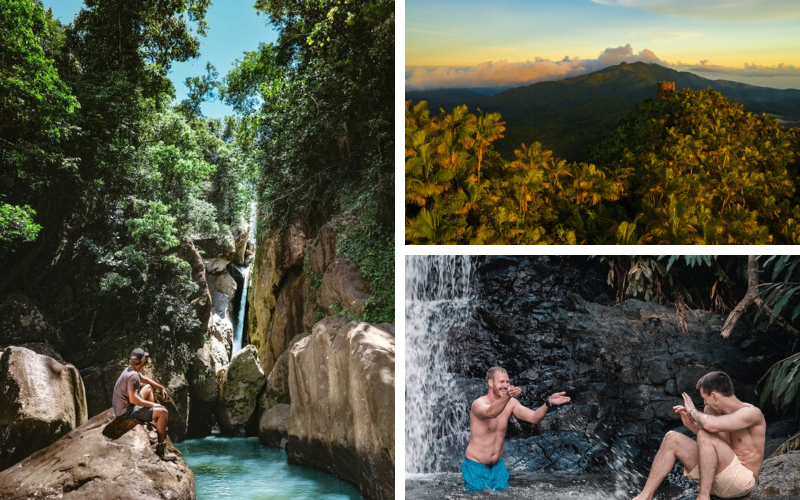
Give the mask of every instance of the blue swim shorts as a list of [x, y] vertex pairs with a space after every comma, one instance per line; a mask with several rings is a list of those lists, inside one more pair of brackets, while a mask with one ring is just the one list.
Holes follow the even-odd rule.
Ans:
[[499, 490], [504, 489], [509, 487], [508, 481], [509, 474], [505, 465], [502, 459], [492, 465], [487, 465], [464, 458], [461, 471], [465, 482], [465, 488], [470, 491], [475, 491], [487, 489]]

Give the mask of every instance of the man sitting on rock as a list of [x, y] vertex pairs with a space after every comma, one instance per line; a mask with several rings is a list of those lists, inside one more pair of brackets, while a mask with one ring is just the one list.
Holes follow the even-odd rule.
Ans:
[[165, 388], [153, 380], [139, 373], [147, 362], [149, 354], [139, 347], [132, 351], [130, 358], [130, 365], [122, 372], [115, 385], [113, 393], [113, 409], [117, 420], [136, 419], [141, 422], [155, 422], [158, 439], [156, 450], [157, 455], [165, 460], [173, 461], [177, 458], [173, 455], [165, 453], [166, 443], [166, 430], [168, 418], [168, 409], [155, 402], [152, 386], [161, 391], [163, 401], [168, 402], [168, 394]]
[[642, 491], [634, 500], [650, 500], [663, 480], [672, 469], [676, 459], [681, 461], [686, 476], [701, 484], [697, 500], [709, 500], [712, 494], [721, 498], [737, 498], [747, 495], [754, 487], [761, 468], [764, 454], [766, 425], [763, 415], [757, 407], [739, 400], [734, 394], [732, 380], [723, 372], [718, 371], [709, 373], [701, 378], [696, 385], [705, 403], [704, 412], [698, 411], [687, 394], [683, 393], [684, 405], [674, 406], [684, 425], [697, 435], [696, 442], [689, 437], [673, 431], [667, 433], [654, 460], [648, 479]]
[[542, 420], [550, 407], [571, 402], [564, 392], [552, 394], [545, 403], [535, 411], [523, 406], [515, 397], [522, 393], [521, 388], [511, 386], [507, 371], [500, 367], [492, 367], [487, 371], [488, 394], [479, 398], [472, 403], [470, 415], [470, 441], [465, 453], [465, 457], [462, 463], [462, 473], [467, 491], [489, 489], [500, 490], [508, 487], [509, 474], [502, 459], [505, 434], [510, 416], [514, 415], [517, 419], [536, 424]]

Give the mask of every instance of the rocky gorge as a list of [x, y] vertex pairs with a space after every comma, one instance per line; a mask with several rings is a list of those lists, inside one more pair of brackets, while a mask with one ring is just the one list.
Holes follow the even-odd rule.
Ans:
[[[469, 403], [487, 392], [486, 369], [496, 365], [507, 369], [513, 385], [522, 387], [521, 404], [537, 409], [553, 392], [566, 391], [573, 403], [550, 411], [538, 426], [510, 420], [503, 458], [512, 474], [562, 473], [600, 474], [629, 492], [639, 485], [665, 432], [672, 429], [687, 432], [672, 409], [684, 391], [703, 404], [693, 386], [699, 377], [712, 370], [724, 370], [732, 376], [738, 398], [758, 405], [756, 385], [770, 363], [755, 343], [745, 343], [746, 327], [739, 325], [728, 340], [719, 336], [726, 317], [696, 309], [681, 314], [676, 308], [632, 299], [617, 303], [612, 289], [606, 283], [607, 269], [586, 257], [460, 257], [407, 257], [406, 295], [407, 367], [406, 424], [406, 472], [425, 475], [458, 471], [469, 436]], [[796, 458], [784, 456], [766, 460], [764, 480], [749, 498], [794, 498], [786, 483], [797, 482], [798, 472], [789, 465]], [[767, 454], [790, 435], [772, 408], [763, 409], [772, 423]], [[406, 485], [422, 498], [429, 498], [416, 478]], [[782, 479], [774, 483], [767, 479], [766, 470], [781, 470]]]
[[[178, 255], [189, 264], [196, 290], [191, 301], [205, 340], [197, 346], [188, 371], [175, 371], [158, 362], [170, 354], [153, 352], [154, 361], [143, 371], [168, 387], [169, 435], [175, 441], [218, 433], [227, 436], [258, 435], [265, 446], [284, 447], [290, 462], [326, 470], [356, 485], [364, 498], [394, 499], [394, 326], [389, 324], [372, 324], [352, 319], [360, 316], [372, 288], [355, 263], [336, 254], [337, 229], [349, 223], [346, 217], [331, 221], [316, 232], [299, 223], [253, 242], [248, 229], [225, 240], [183, 241]], [[7, 498], [26, 498], [59, 493], [75, 495], [103, 491], [105, 476], [93, 473], [89, 465], [80, 462], [68, 471], [47, 469], [47, 464], [62, 463], [66, 453], [91, 454], [92, 440], [108, 416], [113, 386], [127, 359], [88, 364], [76, 357], [73, 365], [64, 360], [73, 358], [58, 327], [50, 323], [42, 307], [20, 294], [0, 324], [0, 346], [7, 346], [0, 356], [0, 376], [4, 379], [0, 420], [1, 469], [0, 486], [18, 481], [25, 485]], [[187, 482], [139, 492], [148, 498], [193, 498], [194, 487], [187, 465], [178, 461]], [[125, 462], [153, 461], [132, 431], [130, 441], [118, 441], [138, 454], [113, 458]], [[23, 402], [40, 400], [42, 387], [61, 393], [48, 410]], [[154, 483], [161, 467], [134, 467], [143, 482]], [[243, 273], [253, 263], [249, 291], [243, 289]], [[236, 328], [241, 332], [242, 349], [236, 349]], [[26, 376], [15, 375], [23, 363]]]

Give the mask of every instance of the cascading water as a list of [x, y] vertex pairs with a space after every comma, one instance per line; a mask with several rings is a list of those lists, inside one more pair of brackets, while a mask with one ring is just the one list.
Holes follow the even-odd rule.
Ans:
[[250, 270], [251, 270], [251, 266], [236, 266], [243, 278], [241, 296], [238, 307], [238, 311], [233, 340], [231, 356], [235, 355], [242, 348], [243, 332], [245, 321], [245, 317]]
[[[449, 372], [445, 351], [448, 332], [468, 317], [470, 305], [470, 280], [473, 268], [470, 256], [407, 256], [406, 261], [406, 446], [406, 471], [412, 473], [429, 473], [447, 470], [455, 457], [462, 455], [470, 435], [464, 425], [468, 420], [469, 403], [461, 392], [456, 390], [454, 376]], [[442, 414], [446, 409], [452, 418], [443, 419]]]
[[[235, 266], [242, 276], [242, 287], [238, 307], [232, 346], [231, 353], [231, 357], [242, 349], [243, 333], [245, 322], [245, 318], [250, 274], [252, 267], [252, 263], [246, 266]], [[257, 207], [256, 203], [251, 203], [250, 230], [248, 240], [250, 244], [255, 242]]]

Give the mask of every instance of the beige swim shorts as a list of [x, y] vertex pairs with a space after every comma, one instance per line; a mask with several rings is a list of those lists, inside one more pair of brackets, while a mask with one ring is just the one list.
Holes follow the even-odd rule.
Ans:
[[[755, 487], [755, 481], [753, 472], [745, 467], [734, 454], [732, 462], [722, 471], [715, 476], [711, 490], [711, 494], [721, 498], [738, 498], [748, 494]], [[684, 468], [684, 475], [697, 482], [701, 481], [700, 480], [699, 464], [691, 472], [687, 472]]]

